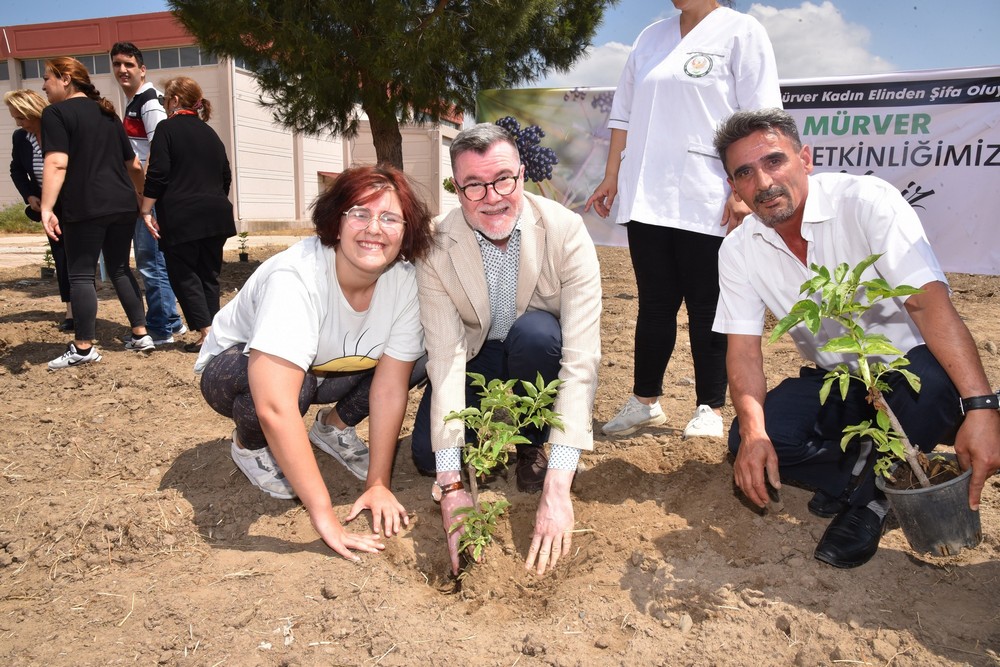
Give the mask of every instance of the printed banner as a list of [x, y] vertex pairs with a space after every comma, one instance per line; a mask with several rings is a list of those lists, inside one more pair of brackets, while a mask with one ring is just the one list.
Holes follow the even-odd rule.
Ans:
[[[812, 147], [815, 170], [875, 175], [895, 185], [918, 213], [945, 271], [1000, 275], [1000, 238], [994, 236], [1000, 203], [1000, 67], [936, 70], [865, 76], [782, 81], [783, 105], [797, 120], [803, 142]], [[478, 119], [489, 122], [511, 115], [522, 126], [537, 125], [544, 133], [539, 145], [554, 150], [558, 159], [550, 178], [528, 187], [582, 214], [596, 244], [626, 245], [624, 229], [596, 214], [583, 212], [584, 203], [603, 178], [610, 134], [606, 126], [614, 90], [609, 88], [488, 90], [479, 95]]]

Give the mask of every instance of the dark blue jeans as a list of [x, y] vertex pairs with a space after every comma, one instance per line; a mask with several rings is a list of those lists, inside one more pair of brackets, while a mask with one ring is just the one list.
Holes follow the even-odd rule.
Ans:
[[154, 339], [166, 339], [174, 332], [180, 330], [183, 324], [177, 311], [176, 299], [169, 280], [165, 260], [158, 243], [149, 231], [141, 217], [135, 221], [133, 245], [136, 267], [142, 278], [147, 305], [146, 322], [147, 329]]
[[[798, 378], [789, 378], [767, 393], [764, 406], [766, 431], [776, 450], [782, 482], [796, 483], [841, 498], [854, 506], [863, 506], [877, 496], [873, 467], [878, 453], [869, 454], [859, 475], [852, 474], [861, 452], [859, 441], [855, 437], [844, 452], [840, 446], [844, 427], [874, 418], [874, 409], [866, 402], [866, 395], [860, 382], [852, 382], [845, 401], [835, 386], [824, 406], [819, 403], [819, 392], [826, 370], [803, 367]], [[940, 443], [951, 443], [962, 418], [958, 407], [959, 395], [946, 373], [924, 344], [912, 349], [906, 356], [910, 361], [908, 369], [921, 379], [921, 391], [915, 393], [900, 373], [893, 373], [886, 377], [891, 389], [884, 396], [913, 443], [926, 453]], [[740, 444], [738, 420], [734, 420], [729, 436], [729, 449], [735, 456]]]
[[[559, 321], [550, 313], [543, 311], [532, 311], [524, 314], [515, 321], [505, 341], [487, 341], [480, 352], [466, 364], [466, 371], [482, 374], [488, 382], [493, 379], [505, 380], [515, 378], [534, 381], [538, 373], [548, 382], [557, 379], [561, 365], [562, 336]], [[430, 405], [433, 386], [427, 384], [415, 418], [412, 439], [412, 456], [418, 470], [428, 474], [436, 471], [436, 463], [430, 436]], [[544, 444], [548, 431], [529, 427], [521, 433], [531, 441], [531, 446], [539, 447]], [[478, 390], [467, 384], [466, 406], [479, 404]], [[474, 437], [468, 430], [466, 434], [467, 441]]]

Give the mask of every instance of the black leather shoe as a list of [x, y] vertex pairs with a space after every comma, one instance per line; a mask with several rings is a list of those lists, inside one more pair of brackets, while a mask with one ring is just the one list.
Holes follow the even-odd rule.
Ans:
[[886, 520], [880, 519], [877, 514], [867, 507], [848, 507], [833, 518], [819, 542], [814, 553], [815, 558], [838, 568], [852, 568], [862, 565], [870, 560], [877, 551]]
[[832, 496], [821, 490], [818, 490], [807, 504], [808, 511], [816, 516], [823, 518], [832, 518], [847, 508], [847, 504], [838, 498]]
[[517, 487], [519, 491], [527, 493], [536, 493], [542, 490], [545, 477], [547, 470], [548, 460], [544, 450], [540, 447], [523, 446], [517, 448], [517, 458], [515, 474]]

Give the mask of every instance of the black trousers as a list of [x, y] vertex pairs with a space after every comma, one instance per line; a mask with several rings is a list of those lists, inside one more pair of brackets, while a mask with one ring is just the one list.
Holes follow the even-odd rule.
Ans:
[[689, 336], [695, 371], [696, 404], [718, 408], [724, 405], [727, 386], [725, 359], [727, 347], [727, 337], [712, 331], [719, 291], [718, 270], [718, 252], [723, 238], [687, 231], [630, 221], [627, 226], [630, 253], [638, 291], [638, 314], [635, 333], [634, 358], [634, 395], [645, 397], [661, 396], [663, 377], [676, 343], [678, 312], [682, 302], [686, 305], [689, 321]]
[[164, 257], [169, 281], [189, 328], [195, 331], [211, 326], [212, 320], [220, 308], [220, 296], [219, 277], [223, 262], [223, 249], [227, 236], [216, 236], [173, 245], [159, 244]]

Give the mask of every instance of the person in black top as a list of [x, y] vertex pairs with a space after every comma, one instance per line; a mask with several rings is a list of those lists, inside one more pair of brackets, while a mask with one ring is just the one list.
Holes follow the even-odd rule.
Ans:
[[[203, 98], [200, 86], [189, 77], [176, 77], [166, 82], [164, 97], [168, 118], [160, 123], [151, 144], [149, 160], [140, 214], [164, 253], [168, 276], [189, 328], [200, 332], [198, 341], [184, 346], [185, 351], [198, 352], [220, 307], [219, 275], [223, 261], [223, 249], [226, 239], [236, 234], [232, 205], [228, 197], [231, 181], [231, 170], [223, 143], [207, 123], [211, 115], [211, 104]], [[156, 219], [151, 213], [156, 205]]]
[[[43, 167], [43, 155], [41, 147], [41, 115], [48, 102], [40, 95], [29, 88], [6, 92], [3, 99], [18, 129], [13, 132], [10, 171], [11, 179], [26, 205], [25, 213], [28, 218], [36, 222], [41, 222], [41, 187]], [[61, 299], [66, 308], [65, 320], [58, 326], [60, 331], [73, 331], [74, 325], [70, 296], [70, 287], [63, 241], [48, 238]]]
[[[69, 267], [72, 306], [75, 317], [75, 339], [68, 344], [66, 352], [47, 364], [53, 370], [101, 360], [101, 356], [93, 344], [96, 333], [97, 299], [94, 270], [99, 254], [103, 253], [106, 269], [131, 326], [133, 337], [127, 348], [139, 350], [153, 349], [152, 342], [146, 331], [144, 310], [137, 282], [129, 267], [129, 256], [139, 193], [143, 185], [142, 170], [112, 104], [101, 96], [90, 81], [86, 68], [75, 58], [61, 57], [46, 61], [43, 89], [51, 104], [42, 113], [42, 145], [45, 153], [41, 205], [42, 222], [49, 237], [64, 240]], [[53, 212], [58, 200], [59, 215]]]

